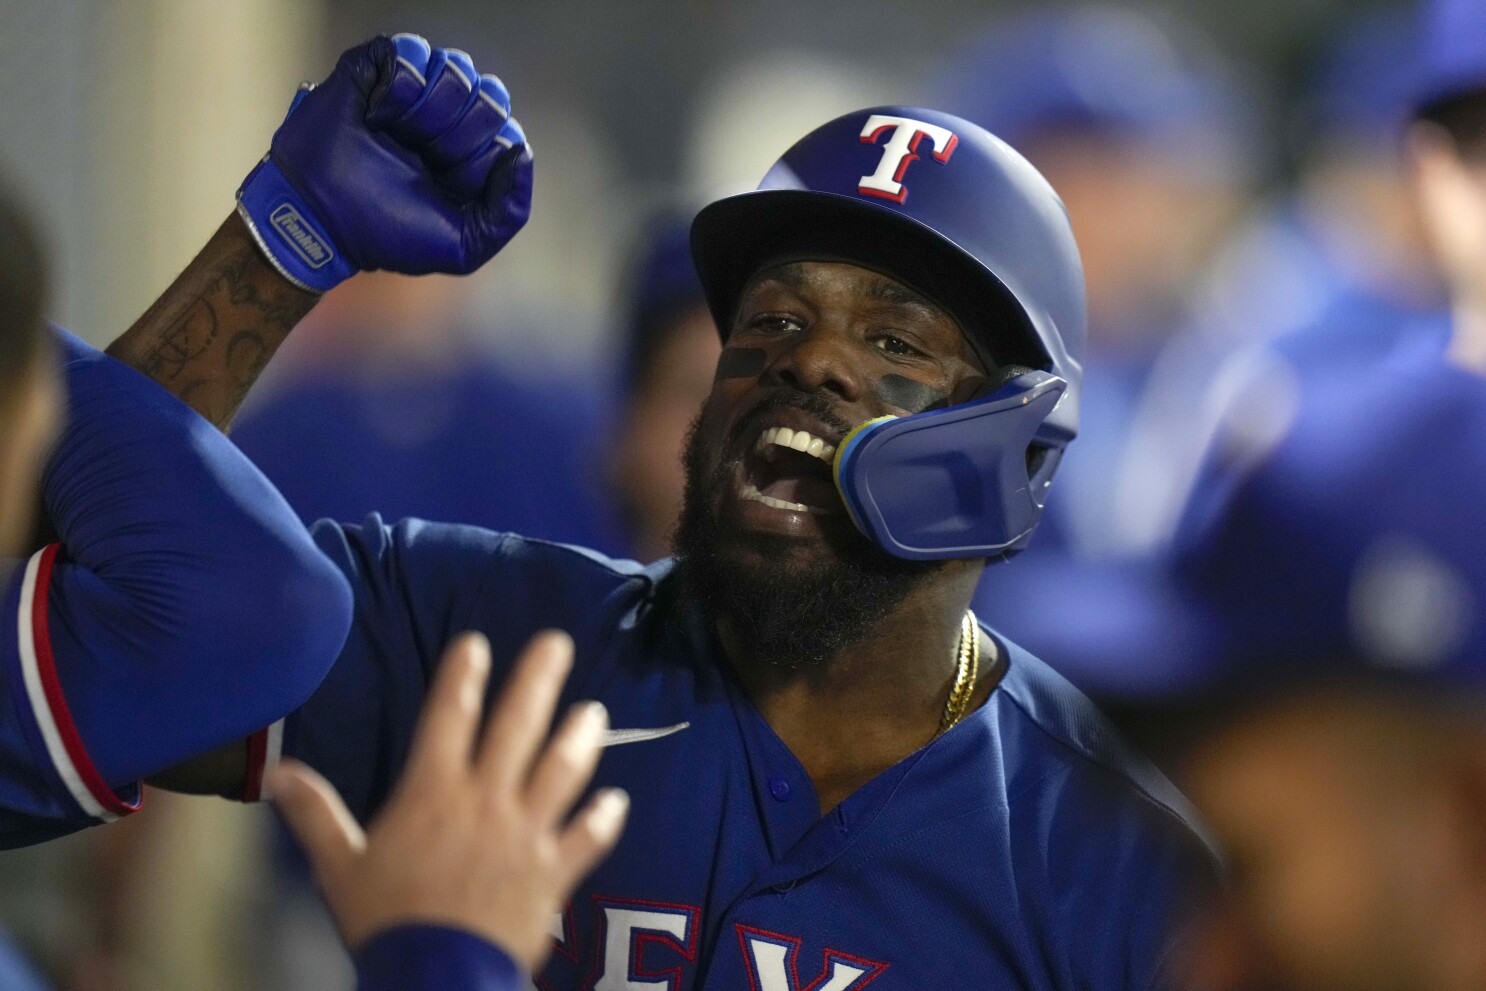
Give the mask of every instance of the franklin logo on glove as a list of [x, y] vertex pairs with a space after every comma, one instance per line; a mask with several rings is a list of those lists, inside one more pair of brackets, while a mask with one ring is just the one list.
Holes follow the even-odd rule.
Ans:
[[299, 212], [288, 203], [284, 203], [272, 212], [270, 219], [272, 224], [302, 259], [313, 269], [320, 269], [334, 258], [334, 254], [308, 227]]

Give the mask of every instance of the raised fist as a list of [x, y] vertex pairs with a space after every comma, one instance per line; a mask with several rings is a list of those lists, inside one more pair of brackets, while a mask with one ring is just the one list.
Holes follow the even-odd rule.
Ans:
[[498, 77], [479, 74], [467, 53], [454, 49], [433, 49], [418, 35], [381, 36], [345, 52], [325, 82], [299, 91], [267, 154], [238, 190], [238, 210], [267, 256], [288, 280], [308, 290], [322, 293], [359, 270], [382, 269], [406, 274], [471, 273], [501, 249], [523, 226], [529, 215], [532, 185], [532, 155], [521, 127], [510, 114], [510, 97]]

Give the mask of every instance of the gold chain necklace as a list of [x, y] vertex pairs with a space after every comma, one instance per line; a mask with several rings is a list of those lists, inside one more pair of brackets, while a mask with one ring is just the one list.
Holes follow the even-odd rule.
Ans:
[[967, 610], [963, 619], [956, 654], [956, 674], [940, 723], [939, 733], [943, 734], [960, 722], [966, 714], [977, 683], [980, 654], [980, 635], [978, 623], [972, 610]]

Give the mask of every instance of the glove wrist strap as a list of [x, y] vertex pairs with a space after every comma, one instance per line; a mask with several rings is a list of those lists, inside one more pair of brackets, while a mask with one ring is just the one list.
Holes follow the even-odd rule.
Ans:
[[296, 286], [309, 292], [324, 293], [355, 273], [357, 269], [338, 251], [323, 225], [314, 218], [308, 206], [270, 158], [266, 157], [247, 177], [237, 192], [237, 209], [263, 254], [283, 277]]

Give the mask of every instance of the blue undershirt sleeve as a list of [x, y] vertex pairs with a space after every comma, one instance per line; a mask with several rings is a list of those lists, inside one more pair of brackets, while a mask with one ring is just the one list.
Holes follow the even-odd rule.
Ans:
[[522, 986], [523, 971], [502, 949], [472, 933], [438, 925], [419, 924], [398, 926], [373, 937], [356, 955], [357, 991], [515, 991]]

